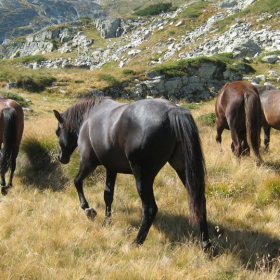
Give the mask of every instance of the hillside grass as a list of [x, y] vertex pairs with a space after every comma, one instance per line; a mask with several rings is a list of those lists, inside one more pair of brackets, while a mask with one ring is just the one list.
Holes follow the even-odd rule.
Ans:
[[31, 100], [32, 110], [25, 112], [27, 119], [13, 187], [5, 197], [0, 195], [0, 271], [2, 279], [255, 279], [278, 279], [280, 266], [279, 200], [280, 191], [279, 169], [280, 165], [279, 150], [279, 131], [272, 130], [270, 154], [263, 154], [264, 165], [256, 167], [253, 156], [237, 161], [231, 153], [230, 145], [231, 141], [229, 131], [224, 131], [222, 144], [223, 152], [219, 152], [215, 139], [215, 124], [205, 122], [204, 116], [212, 116], [214, 109], [214, 101], [199, 103], [198, 107], [193, 104], [181, 104], [190, 108], [199, 128], [208, 173], [206, 189], [208, 218], [210, 236], [213, 246], [213, 254], [206, 255], [202, 252], [199, 241], [199, 230], [189, 225], [188, 216], [187, 193], [173, 170], [167, 164], [156, 177], [154, 185], [155, 196], [159, 208], [159, 212], [143, 246], [136, 248], [130, 245], [137, 233], [141, 219], [141, 202], [136, 190], [132, 175], [118, 175], [113, 206], [113, 223], [103, 228], [104, 210], [103, 194], [105, 178], [104, 168], [100, 168], [85, 181], [85, 194], [91, 206], [97, 210], [98, 216], [94, 222], [89, 221], [79, 206], [78, 196], [73, 185], [73, 179], [78, 170], [79, 154], [75, 153], [69, 165], [62, 165], [56, 161], [57, 145], [55, 130], [57, 123], [52, 111], [54, 109], [62, 112], [74, 102], [74, 98], [65, 97], [55, 94], [45, 95], [34, 93], [22, 92], [22, 96]]

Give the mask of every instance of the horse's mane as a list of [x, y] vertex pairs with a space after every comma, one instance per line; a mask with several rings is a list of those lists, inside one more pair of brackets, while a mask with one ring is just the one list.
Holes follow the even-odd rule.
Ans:
[[80, 99], [70, 107], [63, 113], [62, 112], [62, 116], [65, 122], [64, 121], [64, 126], [68, 131], [73, 132], [78, 132], [78, 131], [84, 120], [85, 119], [87, 118], [90, 111], [94, 106], [98, 106], [105, 98], [106, 97], [101, 97], [97, 98], [88, 98]]

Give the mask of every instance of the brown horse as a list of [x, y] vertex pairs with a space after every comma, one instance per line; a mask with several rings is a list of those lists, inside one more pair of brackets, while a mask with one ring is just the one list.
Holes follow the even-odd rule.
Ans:
[[259, 93], [260, 98], [263, 112], [263, 121], [264, 141], [265, 151], [268, 151], [269, 147], [270, 137], [270, 133], [271, 127], [275, 129], [280, 130], [280, 90], [272, 86], [255, 85]]
[[251, 83], [243, 81], [236, 81], [225, 84], [220, 91], [216, 100], [215, 106], [217, 129], [216, 141], [219, 145], [221, 151], [221, 135], [224, 129], [229, 129], [231, 134], [232, 142], [231, 147], [234, 154], [238, 157], [244, 154], [249, 154], [251, 148], [257, 158], [258, 163], [262, 162], [262, 160], [259, 152], [262, 115], [260, 99], [256, 88]]
[[[24, 116], [22, 107], [15, 101], [8, 99], [0, 98], [0, 162], [1, 186], [1, 193], [6, 196], [8, 188], [12, 187], [12, 181], [14, 173], [16, 166], [16, 159], [19, 151], [19, 147], [21, 140], [23, 132], [24, 126]], [[10, 175], [8, 185], [6, 185], [5, 175], [10, 168]]]

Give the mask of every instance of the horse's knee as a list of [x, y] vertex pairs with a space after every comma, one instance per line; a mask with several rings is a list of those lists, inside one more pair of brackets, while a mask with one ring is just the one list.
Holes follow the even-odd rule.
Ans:
[[145, 217], [152, 220], [154, 219], [158, 211], [158, 208], [156, 204], [153, 204], [148, 207], [144, 207], [143, 212], [144, 217]]

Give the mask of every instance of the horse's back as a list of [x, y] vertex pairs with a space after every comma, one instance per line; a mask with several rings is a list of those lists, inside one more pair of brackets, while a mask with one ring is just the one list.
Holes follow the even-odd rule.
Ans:
[[260, 95], [260, 98], [265, 119], [268, 125], [275, 129], [280, 129], [280, 112], [279, 108], [280, 104], [280, 90], [274, 89], [266, 89], [268, 90], [264, 90]]
[[16, 114], [17, 132], [18, 138], [18, 142], [22, 141], [21, 140], [24, 127], [24, 115], [22, 107], [15, 101], [11, 99], [0, 99], [0, 131], [2, 132], [4, 128], [4, 117], [3, 115], [4, 111], [8, 109], [9, 108], [15, 110]]
[[147, 99], [131, 103], [123, 113], [120, 126], [125, 135], [123, 145], [126, 156], [130, 163], [134, 163], [151, 172], [157, 173], [164, 164], [172, 158], [175, 165], [175, 153], [177, 164], [181, 161], [184, 166], [184, 158], [181, 144], [178, 143], [178, 139], [175, 132], [175, 126], [180, 126], [184, 117], [187, 124], [190, 120], [186, 115], [190, 115], [189, 111], [185, 108], [178, 106], [173, 103], [163, 99]]
[[172, 134], [169, 116], [170, 110], [178, 109], [176, 105], [166, 100], [160, 99], [147, 99], [132, 103], [127, 107], [122, 116], [119, 124], [120, 130], [126, 135], [124, 143], [126, 151], [129, 155], [132, 151], [140, 150], [138, 151], [144, 150], [150, 153], [154, 152], [160, 148], [161, 144], [168, 144], [171, 142]]
[[[170, 123], [169, 116], [169, 111], [178, 108], [175, 104], [163, 99], [146, 99], [144, 100], [136, 101], [129, 104], [123, 104], [107, 102], [99, 107], [96, 112], [92, 111], [89, 119], [86, 125], [89, 127], [89, 133], [91, 140], [91, 144], [95, 153], [101, 164], [108, 168], [115, 169], [121, 173], [130, 173], [131, 169], [130, 162], [136, 160], [145, 162], [147, 166], [157, 160], [161, 157], [161, 161], [166, 162], [171, 155], [175, 142]], [[107, 104], [110, 108], [108, 109]]]

